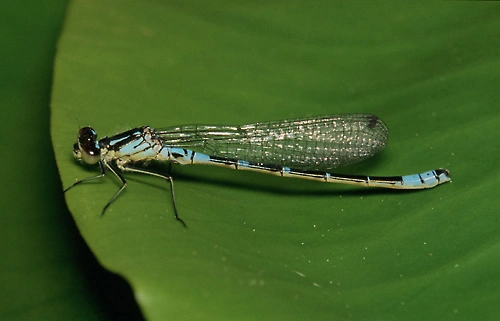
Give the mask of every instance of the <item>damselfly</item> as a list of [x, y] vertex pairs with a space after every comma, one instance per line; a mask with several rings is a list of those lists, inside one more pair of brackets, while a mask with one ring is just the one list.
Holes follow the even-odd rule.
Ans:
[[175, 218], [185, 225], [179, 217], [176, 204], [172, 177], [166, 174], [132, 166], [135, 162], [164, 161], [179, 164], [203, 164], [223, 166], [235, 169], [242, 169], [259, 171], [287, 177], [294, 177], [328, 182], [398, 189], [418, 189], [431, 188], [440, 184], [450, 181], [449, 171], [441, 168], [414, 175], [383, 177], [336, 174], [329, 172], [334, 168], [355, 163], [374, 155], [385, 147], [388, 137], [388, 128], [381, 119], [371, 114], [341, 114], [300, 119], [262, 122], [248, 125], [186, 125], [155, 129], [148, 126], [140, 127], [109, 137], [98, 140], [96, 132], [90, 126], [79, 129], [78, 139], [74, 146], [74, 155], [76, 159], [91, 165], [99, 163], [100, 171], [99, 175], [80, 180], [67, 188], [64, 192], [82, 183], [104, 177], [108, 169], [120, 179], [122, 185], [103, 208], [101, 216], [126, 186], [127, 182], [120, 172], [125, 171], [151, 175], [165, 179], [169, 182]]

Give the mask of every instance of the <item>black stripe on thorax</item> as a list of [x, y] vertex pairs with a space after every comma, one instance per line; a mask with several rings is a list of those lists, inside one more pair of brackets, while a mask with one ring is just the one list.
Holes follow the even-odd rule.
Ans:
[[101, 148], [105, 148], [111, 151], [119, 151], [122, 147], [127, 145], [135, 141], [140, 138], [144, 136], [144, 131], [146, 127], [138, 127], [118, 134], [110, 137], [105, 137], [98, 141]]

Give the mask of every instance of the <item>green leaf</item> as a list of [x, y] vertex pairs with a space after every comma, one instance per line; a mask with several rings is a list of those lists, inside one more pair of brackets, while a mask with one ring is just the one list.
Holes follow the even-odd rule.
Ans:
[[[2, 98], [0, 148], [2, 156], [0, 198], [2, 212], [0, 216], [0, 298], [0, 321], [13, 320], [140, 320], [141, 315], [124, 280], [106, 271], [98, 264], [79, 234], [65, 203], [52, 149], [50, 135], [50, 95], [55, 48], [65, 13], [66, 1], [54, 1], [48, 2], [34, 1], [12, 2], [5, 1], [0, 4], [0, 35], [1, 79], [0, 94]], [[113, 296], [108, 295], [112, 286]]]
[[413, 5], [314, 2], [228, 2], [215, 4], [195, 1], [172, 2], [150, 1], [74, 1], [69, 10], [56, 61], [52, 106], [52, 137], [63, 186], [99, 173], [97, 168], [78, 166], [70, 154], [79, 126], [92, 126], [101, 137], [142, 125], [161, 127], [189, 123], [241, 124], [267, 120], [336, 113], [371, 112], [385, 120], [392, 134], [387, 149], [373, 159], [341, 171], [375, 175], [404, 175], [442, 167], [450, 168], [453, 182], [432, 190], [413, 192], [384, 191], [282, 178], [267, 175], [201, 166], [172, 166], [177, 205], [189, 228], [185, 229], [174, 219], [168, 184], [158, 178], [127, 174], [128, 186], [101, 219], [98, 215], [120, 184], [112, 175], [67, 191], [66, 199], [80, 231], [102, 266], [128, 279], [137, 301], [148, 320], [178, 319], [243, 320], [249, 319], [377, 319], [398, 320], [491, 318], [500, 312], [494, 303], [500, 299], [497, 275], [499, 232], [494, 189], [499, 170], [496, 161], [499, 150], [493, 135], [498, 125], [499, 41], [496, 7], [488, 4], [448, 3]]

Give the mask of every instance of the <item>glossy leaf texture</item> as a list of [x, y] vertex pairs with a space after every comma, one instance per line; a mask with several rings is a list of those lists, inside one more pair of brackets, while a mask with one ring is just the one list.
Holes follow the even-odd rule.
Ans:
[[[495, 191], [499, 150], [494, 136], [499, 122], [498, 103], [500, 25], [497, 6], [482, 3], [383, 4], [280, 1], [263, 2], [137, 1], [74, 1], [70, 5], [57, 52], [52, 97], [52, 140], [63, 187], [98, 173], [97, 168], [79, 166], [72, 158], [72, 148], [79, 126], [92, 126], [102, 138], [138, 126], [164, 127], [192, 123], [233, 124], [341, 113], [374, 113], [386, 122], [391, 132], [387, 148], [373, 159], [341, 170], [346, 173], [378, 175], [405, 175], [442, 167], [450, 169], [453, 182], [431, 190], [412, 192], [387, 191], [305, 181], [204, 166], [171, 166], [179, 211], [188, 229], [175, 222], [167, 183], [157, 178], [127, 173], [128, 187], [101, 219], [98, 214], [120, 184], [112, 175], [68, 191], [65, 199], [81, 233], [101, 265], [127, 279], [146, 319], [269, 320], [367, 320], [489, 319], [498, 314], [499, 289], [497, 276], [499, 229]], [[148, 164], [152, 169], [168, 171], [166, 164]]]

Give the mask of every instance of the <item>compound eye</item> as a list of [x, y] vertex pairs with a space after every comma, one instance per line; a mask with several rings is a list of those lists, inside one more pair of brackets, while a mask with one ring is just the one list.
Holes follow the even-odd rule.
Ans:
[[83, 149], [82, 149], [81, 153], [81, 157], [84, 162], [91, 165], [98, 163], [100, 160], [100, 151], [98, 147], [96, 146], [91, 146], [91, 147]]
[[91, 165], [96, 163], [100, 161], [100, 149], [97, 140], [97, 134], [92, 128], [88, 127], [83, 127], [79, 132], [78, 142], [74, 146], [74, 151], [75, 157], [80, 158], [86, 163]]
[[87, 144], [93, 144], [95, 143], [97, 139], [97, 135], [94, 129], [90, 127], [84, 127], [79, 130], [78, 141], [78, 142], [81, 146], [85, 146]]

